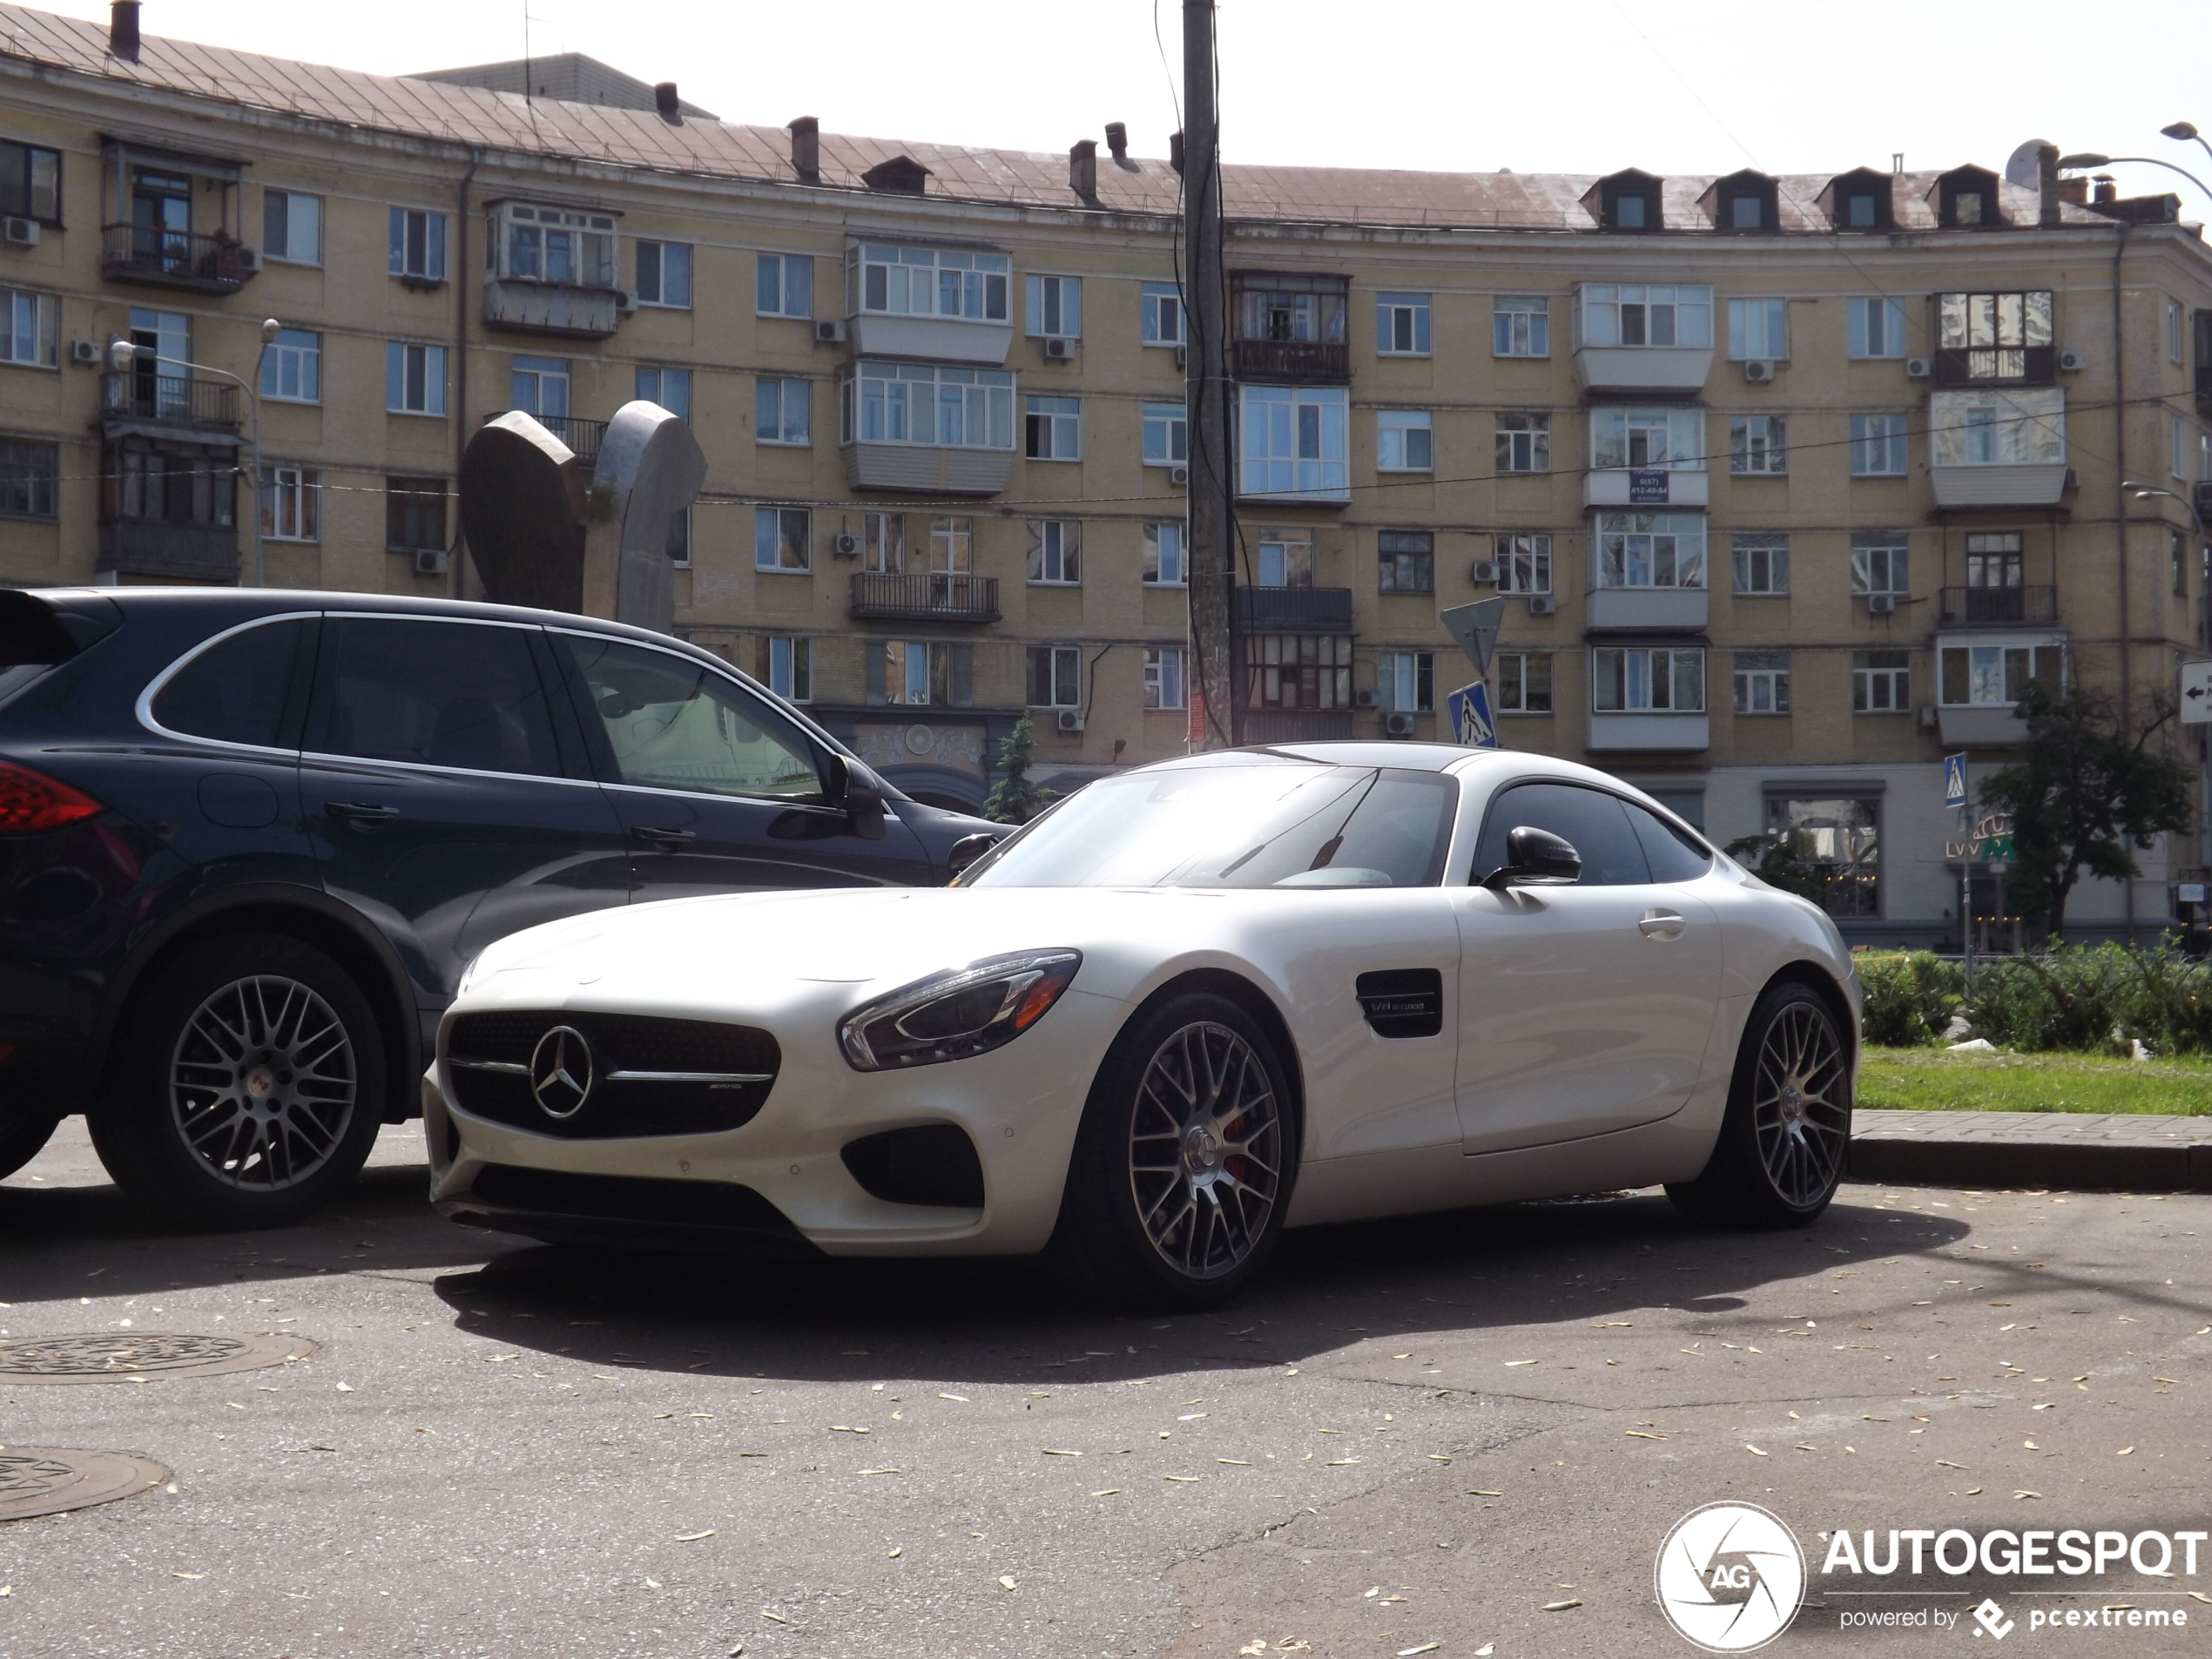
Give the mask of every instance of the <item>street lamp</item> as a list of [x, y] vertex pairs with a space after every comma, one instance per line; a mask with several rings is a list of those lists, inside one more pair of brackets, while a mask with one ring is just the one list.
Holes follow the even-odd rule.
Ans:
[[118, 372], [128, 368], [142, 353], [157, 361], [176, 361], [179, 368], [220, 376], [239, 386], [248, 397], [251, 407], [253, 551], [253, 586], [266, 586], [261, 502], [261, 462], [259, 433], [260, 397], [259, 386], [267, 352], [282, 330], [280, 320], [269, 317], [260, 327], [260, 343], [253, 383], [233, 372], [215, 366], [159, 358], [157, 351], [150, 352], [132, 341], [117, 339], [108, 347], [111, 367]]
[[2097, 152], [2081, 152], [2060, 158], [2056, 165], [2061, 170], [2077, 170], [2102, 167], [2116, 164], [2148, 165], [2167, 169], [2186, 179], [2207, 196], [2212, 196], [2212, 188], [2191, 173], [2174, 164], [2153, 158], [2142, 157], [2114, 157]]
[[2208, 155], [2212, 155], [2212, 141], [2206, 140], [2195, 125], [2187, 121], [2177, 121], [2161, 129], [2162, 135], [2179, 141], [2195, 140], [2206, 149]]

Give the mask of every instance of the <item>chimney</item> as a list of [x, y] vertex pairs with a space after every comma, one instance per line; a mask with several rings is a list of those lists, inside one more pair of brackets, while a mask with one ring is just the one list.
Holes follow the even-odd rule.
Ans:
[[1112, 159], [1117, 163], [1127, 160], [1128, 139], [1125, 124], [1119, 122], [1109, 122], [1105, 126], [1104, 134]]
[[677, 82], [669, 81], [657, 84], [653, 89], [656, 109], [664, 119], [674, 120], [679, 113], [679, 102]]
[[1069, 158], [1069, 182], [1071, 189], [1088, 202], [1095, 200], [1097, 192], [1096, 141], [1086, 139], [1078, 142], [1071, 147]]
[[1175, 172], [1181, 175], [1184, 169], [1184, 133], [1179, 130], [1170, 135], [1170, 164]]
[[140, 0], [112, 0], [108, 54], [126, 62], [138, 63], [140, 51]]
[[2061, 179], [2059, 186], [2061, 199], [2076, 206], [2086, 206], [2088, 199], [2088, 180], [2081, 178]]
[[2094, 181], [2094, 202], [2097, 204], [2111, 204], [2117, 200], [2116, 181], [2109, 175], [2099, 175]]
[[2056, 146], [2047, 144], [2039, 146], [2037, 153], [2040, 199], [2039, 225], [2042, 227], [2056, 227], [2061, 223], [2061, 197], [2058, 171], [2059, 152]]
[[800, 183], [813, 184], [819, 183], [819, 123], [816, 118], [807, 116], [796, 118], [788, 125], [791, 139], [791, 162]]

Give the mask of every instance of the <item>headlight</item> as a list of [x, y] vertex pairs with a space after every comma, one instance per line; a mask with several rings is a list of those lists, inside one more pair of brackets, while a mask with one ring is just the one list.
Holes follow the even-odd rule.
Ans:
[[1053, 1006], [1081, 966], [1081, 953], [1072, 949], [1050, 949], [995, 958], [927, 977], [857, 1009], [840, 1022], [837, 1035], [849, 1064], [860, 1070], [870, 1071], [939, 1062], [979, 1055], [1005, 1044], [1035, 1024]]

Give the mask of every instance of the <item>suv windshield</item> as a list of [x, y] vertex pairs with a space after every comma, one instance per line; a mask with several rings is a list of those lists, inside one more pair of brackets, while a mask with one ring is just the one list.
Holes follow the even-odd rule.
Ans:
[[1223, 888], [1433, 886], [1440, 879], [1459, 794], [1453, 781], [1436, 773], [1353, 766], [1231, 763], [1126, 774], [1094, 782], [1019, 832], [963, 876], [961, 885], [979, 887], [1186, 887]]

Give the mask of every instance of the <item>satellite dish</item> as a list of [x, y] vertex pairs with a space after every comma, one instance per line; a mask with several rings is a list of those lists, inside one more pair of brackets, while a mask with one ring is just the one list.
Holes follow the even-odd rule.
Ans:
[[2011, 184], [2028, 188], [2039, 188], [2041, 178], [2040, 152], [2050, 141], [2038, 138], [2020, 144], [2012, 153], [2006, 165], [2005, 178]]

